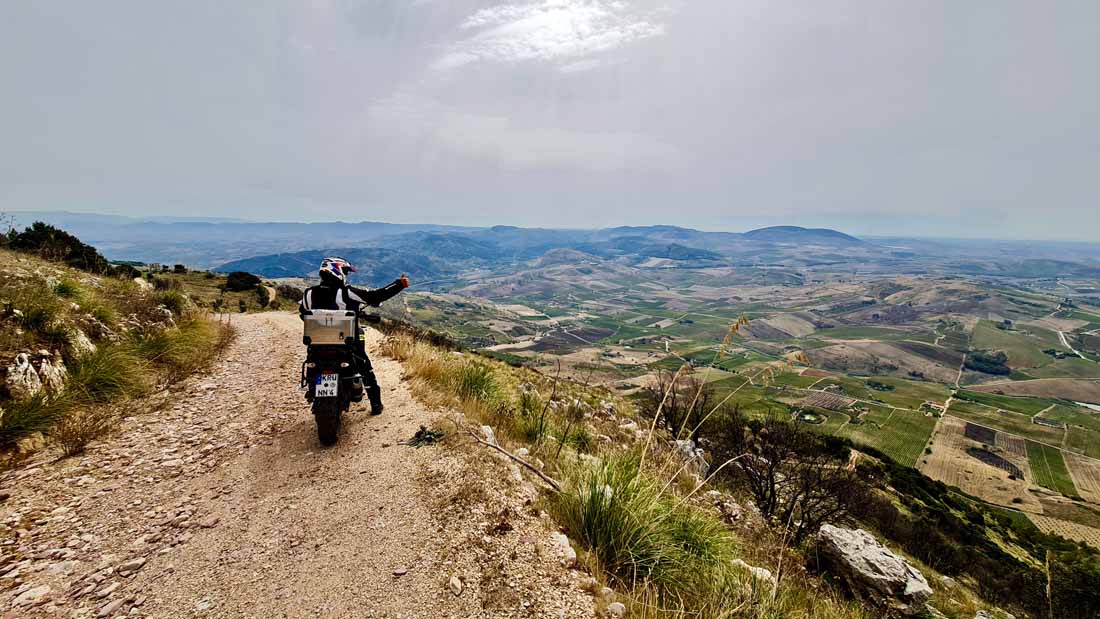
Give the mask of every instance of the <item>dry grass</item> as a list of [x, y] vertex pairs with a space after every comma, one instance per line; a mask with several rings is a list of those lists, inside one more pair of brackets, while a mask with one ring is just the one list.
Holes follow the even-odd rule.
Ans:
[[643, 466], [639, 453], [611, 449], [597, 455], [597, 459], [579, 458], [577, 454], [595, 446], [589, 438], [582, 449], [572, 436], [589, 435], [586, 397], [591, 395], [586, 387], [436, 348], [405, 333], [387, 337], [381, 351], [403, 363], [415, 395], [430, 405], [455, 408], [477, 423], [489, 423], [499, 438], [522, 444], [531, 449], [531, 456], [546, 459], [547, 469], [565, 477], [565, 491], [548, 497], [547, 504], [555, 519], [580, 545], [590, 569], [603, 580], [615, 583], [624, 592], [630, 617], [657, 618], [746, 619], [784, 618], [862, 619], [876, 616], [798, 569], [787, 569], [776, 590], [731, 563], [734, 557], [745, 557], [776, 572], [778, 567], [766, 563], [778, 556], [787, 557], [787, 565], [801, 565], [797, 551], [769, 538], [740, 541], [713, 512], [685, 498], [699, 487], [684, 480], [674, 458], [666, 457], [664, 445], [652, 444], [650, 464]]
[[63, 418], [50, 429], [49, 436], [61, 450], [64, 457], [70, 457], [82, 453], [90, 442], [106, 435], [117, 425], [119, 417], [115, 409], [107, 406], [91, 406], [75, 410]]

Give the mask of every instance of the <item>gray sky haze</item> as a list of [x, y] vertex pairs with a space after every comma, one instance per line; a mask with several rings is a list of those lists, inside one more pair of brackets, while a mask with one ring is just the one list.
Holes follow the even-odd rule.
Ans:
[[916, 2], [897, 0], [771, 2], [760, 0], [345, 0], [234, 2], [200, 0], [69, 2], [39, 0], [0, 3], [0, 210], [76, 210], [138, 215], [197, 215], [289, 220], [351, 220], [576, 227], [661, 223], [730, 231], [775, 224], [834, 227], [851, 233], [1100, 240], [1096, 176], [1100, 166], [1100, 3], [1081, 1]]

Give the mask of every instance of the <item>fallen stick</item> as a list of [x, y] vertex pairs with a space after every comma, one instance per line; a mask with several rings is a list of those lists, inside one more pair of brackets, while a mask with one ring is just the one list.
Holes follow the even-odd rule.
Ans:
[[560, 483], [545, 474], [533, 465], [510, 453], [499, 446], [479, 438], [476, 433], [468, 428], [466, 428], [467, 433], [476, 441], [481, 444], [492, 448], [503, 454], [514, 461], [522, 465], [534, 473], [550, 486], [556, 492], [563, 492]]

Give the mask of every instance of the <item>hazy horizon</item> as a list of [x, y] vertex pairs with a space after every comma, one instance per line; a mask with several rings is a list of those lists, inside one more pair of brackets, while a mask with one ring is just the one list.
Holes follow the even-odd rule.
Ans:
[[350, 0], [312, 3], [9, 3], [0, 8], [0, 128], [8, 146], [0, 154], [0, 210], [92, 211], [137, 216], [215, 216], [272, 221], [346, 220], [567, 228], [665, 224], [708, 230], [740, 231], [772, 225], [826, 227], [861, 236], [1093, 241], [1100, 222], [1092, 176], [1100, 161], [1100, 84], [1091, 78], [1100, 46], [1100, 5], [1082, 2], [889, 2], [788, 3], [663, 0]]

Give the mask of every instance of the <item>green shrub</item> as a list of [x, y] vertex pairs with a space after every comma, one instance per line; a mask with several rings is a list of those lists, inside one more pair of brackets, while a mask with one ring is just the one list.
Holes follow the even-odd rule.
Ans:
[[182, 289], [182, 285], [179, 280], [172, 278], [156, 278], [153, 282], [155, 290], [162, 291], [173, 291]]
[[202, 318], [194, 317], [181, 321], [175, 329], [165, 329], [137, 340], [134, 345], [135, 350], [140, 357], [168, 371], [168, 380], [173, 381], [181, 379], [204, 365], [227, 344], [231, 334], [227, 326]]
[[106, 273], [110, 268], [109, 263], [95, 248], [84, 243], [68, 232], [42, 222], [36, 222], [18, 234], [13, 229], [8, 236], [8, 246], [16, 250], [36, 254], [45, 259], [63, 262], [75, 268], [95, 273]]
[[5, 403], [5, 410], [3, 416], [0, 420], [0, 446], [7, 447], [12, 447], [21, 439], [36, 432], [45, 432], [68, 412], [71, 406], [71, 401], [66, 398], [48, 398], [43, 393], [30, 398]]
[[168, 308], [176, 317], [183, 316], [187, 309], [189, 304], [186, 296], [177, 290], [169, 290], [157, 293], [154, 297], [155, 302]]
[[598, 562], [600, 568], [624, 585], [650, 587], [666, 600], [703, 598], [706, 590], [722, 584], [735, 553], [735, 544], [729, 531], [717, 518], [668, 493], [662, 493], [662, 485], [639, 470], [639, 459], [636, 454], [610, 456], [599, 468], [577, 472], [565, 492], [553, 497], [551, 510], [570, 535], [583, 544]]
[[54, 291], [58, 296], [66, 298], [80, 298], [82, 290], [79, 285], [71, 280], [65, 279], [59, 282], [54, 288]]
[[230, 272], [224, 285], [226, 291], [240, 292], [253, 290], [259, 287], [261, 283], [260, 278], [247, 272]]
[[40, 279], [19, 285], [13, 293], [11, 299], [12, 308], [23, 312], [20, 321], [23, 328], [39, 334], [46, 333], [56, 328], [56, 324], [63, 312], [62, 300], [55, 295], [42, 292], [47, 288], [45, 281]]
[[101, 403], [142, 394], [150, 387], [149, 368], [144, 359], [131, 346], [102, 346], [94, 352], [74, 359], [70, 365], [69, 380], [66, 390], [85, 402]]
[[493, 369], [483, 363], [470, 363], [463, 365], [458, 375], [455, 390], [459, 397], [466, 400], [472, 400], [489, 401], [495, 398], [498, 392], [498, 387]]

